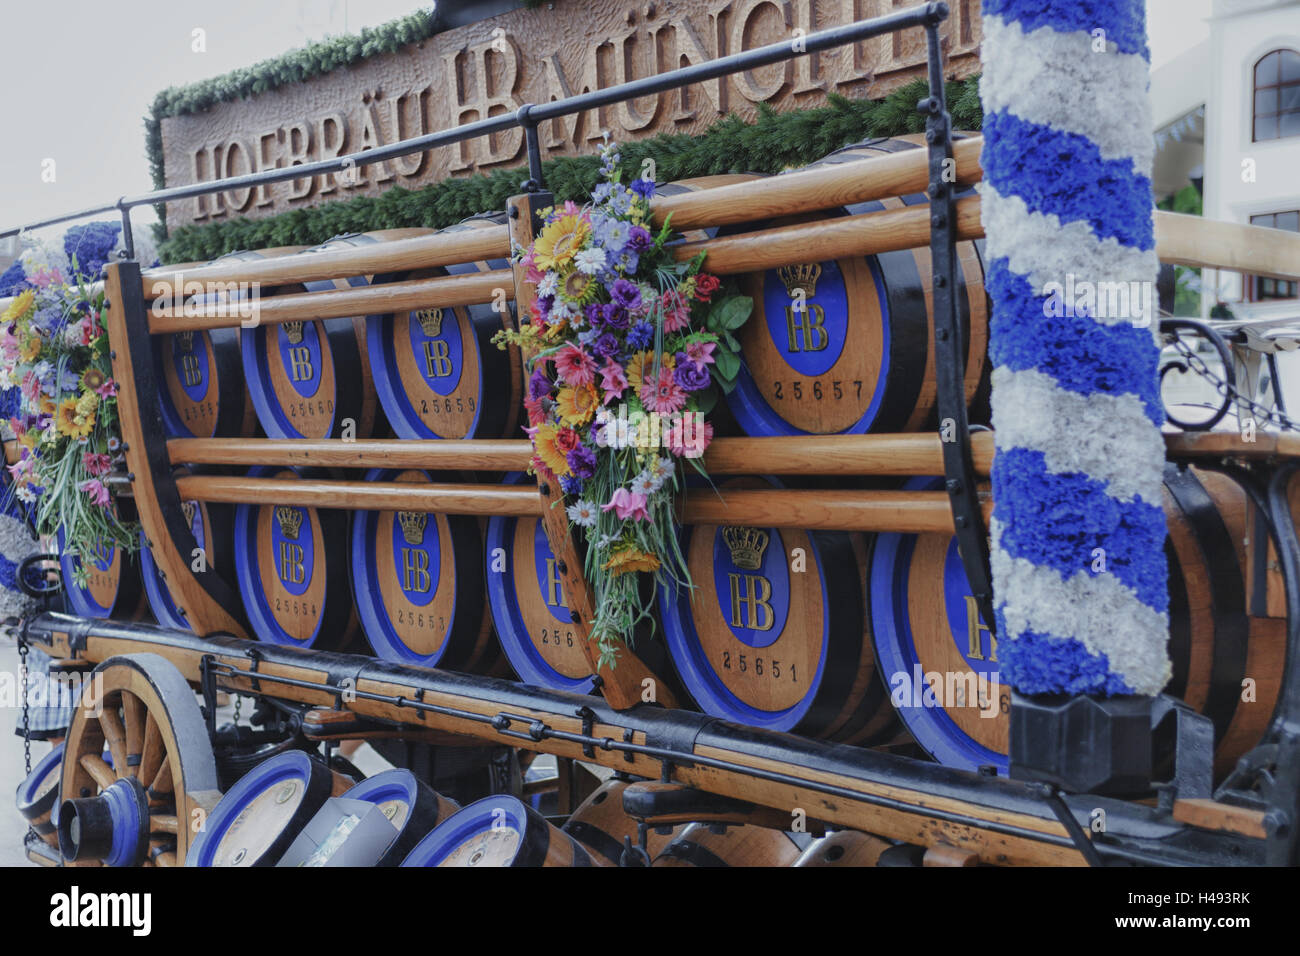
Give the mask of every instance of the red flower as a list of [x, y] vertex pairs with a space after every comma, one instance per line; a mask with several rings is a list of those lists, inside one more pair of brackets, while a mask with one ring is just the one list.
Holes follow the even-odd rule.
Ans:
[[710, 274], [701, 273], [696, 276], [695, 296], [698, 300], [707, 302], [720, 285], [720, 281], [717, 277]]
[[542, 424], [546, 421], [546, 413], [542, 399], [525, 399], [523, 403], [528, 415], [529, 426], [538, 426]]
[[556, 440], [556, 447], [567, 455], [571, 451], [575, 449], [581, 443], [579, 435], [574, 429], [565, 427], [557, 433]]

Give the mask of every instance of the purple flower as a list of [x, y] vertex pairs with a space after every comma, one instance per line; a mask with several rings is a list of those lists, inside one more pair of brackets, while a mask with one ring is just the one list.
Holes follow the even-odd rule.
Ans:
[[529, 381], [528, 390], [528, 397], [533, 400], [549, 396], [552, 388], [552, 383], [540, 367], [539, 367], [534, 369]]
[[573, 473], [577, 478], [585, 480], [591, 478], [594, 474], [596, 466], [596, 455], [591, 449], [584, 445], [579, 445], [567, 454], [566, 459]]
[[612, 303], [603, 306], [603, 318], [605, 327], [612, 330], [621, 331], [627, 329], [629, 324], [629, 316], [626, 309]]
[[615, 304], [629, 310], [638, 308], [641, 304], [641, 290], [635, 283], [624, 278], [620, 278], [614, 282], [610, 290], [611, 297]]
[[598, 303], [593, 303], [588, 305], [584, 309], [584, 314], [589, 325], [595, 328], [601, 328], [604, 324], [604, 306]]
[[583, 481], [572, 475], [559, 476], [559, 481], [561, 488], [566, 495], [576, 495], [581, 493], [584, 485]]
[[545, 319], [549, 314], [554, 302], [554, 296], [539, 296], [536, 300], [536, 306], [540, 315]]
[[592, 346], [592, 350], [600, 357], [607, 357], [615, 354], [619, 348], [619, 343], [617, 338], [612, 332], [605, 332], [598, 337]]
[[642, 226], [637, 225], [632, 227], [629, 238], [628, 249], [637, 253], [644, 252], [652, 247], [653, 241], [651, 234]]
[[707, 369], [696, 366], [693, 362], [682, 362], [680, 358], [674, 373], [674, 380], [678, 386], [687, 391], [697, 391], [707, 386], [710, 381], [710, 374]]
[[639, 178], [632, 181], [630, 185], [632, 190], [636, 192], [641, 197], [648, 200], [654, 195], [656, 183], [653, 180], [645, 178]]
[[648, 347], [654, 336], [654, 328], [649, 322], [643, 321], [638, 323], [628, 332], [627, 343], [630, 348], [639, 350]]

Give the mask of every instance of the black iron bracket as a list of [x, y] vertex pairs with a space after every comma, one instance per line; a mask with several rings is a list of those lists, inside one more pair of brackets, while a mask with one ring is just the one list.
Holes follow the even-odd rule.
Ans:
[[929, 96], [918, 103], [918, 110], [926, 116], [926, 140], [928, 145], [931, 224], [932, 296], [934, 315], [936, 385], [940, 435], [942, 443], [945, 481], [954, 520], [959, 553], [975, 600], [990, 634], [996, 634], [988, 539], [978, 496], [966, 402], [964, 375], [967, 353], [966, 338], [957, 314], [955, 192], [955, 164], [953, 159], [951, 119], [946, 107], [939, 26], [949, 14], [946, 4], [929, 4], [925, 27], [928, 57]]

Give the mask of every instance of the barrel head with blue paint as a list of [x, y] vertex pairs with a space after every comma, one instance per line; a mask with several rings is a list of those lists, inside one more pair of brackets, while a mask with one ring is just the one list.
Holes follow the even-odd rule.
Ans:
[[54, 809], [58, 801], [64, 743], [60, 742], [41, 759], [17, 788], [16, 803], [19, 812], [45, 843], [52, 846], [58, 846], [56, 827], [52, 818]]
[[[365, 636], [378, 657], [402, 663], [456, 670], [486, 666], [496, 650], [485, 600], [482, 534], [478, 522], [470, 516], [404, 511], [360, 511], [354, 516], [351, 540], [351, 569], [356, 605]], [[393, 471], [375, 469], [367, 473], [366, 481], [393, 481], [401, 483], [429, 483], [434, 477], [422, 470]]]
[[549, 823], [542, 815], [516, 798], [508, 795], [495, 795], [473, 803], [446, 819], [414, 848], [401, 866], [478, 867], [569, 867], [594, 865], [591, 856], [581, 844]]
[[411, 771], [403, 768], [395, 768], [370, 777], [343, 793], [344, 798], [360, 800], [375, 804], [398, 832], [378, 861], [376, 866], [399, 866], [422, 839], [444, 820], [454, 814], [460, 808], [456, 803], [439, 794], [417, 779]]
[[[873, 676], [874, 663], [863, 627], [863, 603], [858, 564], [851, 535], [835, 532], [815, 532], [767, 527], [695, 525], [682, 528], [681, 542], [696, 590], [660, 588], [660, 615], [673, 663], [688, 692], [706, 713], [758, 727], [842, 739], [857, 732], [883, 712], [888, 724], [887, 705]], [[781, 486], [772, 478], [738, 478], [719, 484], [727, 489]]]
[[330, 796], [334, 782], [332, 773], [323, 762], [301, 751], [294, 750], [266, 760], [244, 775], [221, 799], [207, 816], [202, 827], [186, 855], [185, 865], [199, 867], [262, 867], [275, 865], [305, 826]]
[[[234, 534], [236, 579], [252, 629], [259, 639], [273, 643], [325, 650], [346, 650], [355, 644], [359, 630], [348, 579], [348, 513], [333, 509], [318, 509], [292, 505], [266, 505], [242, 504], [236, 507]], [[313, 476], [298, 469], [255, 467], [248, 476], [290, 480]]]
[[[581, 637], [572, 620], [559, 571], [540, 518], [493, 517], [488, 524], [486, 554], [487, 591], [496, 631], [509, 662], [523, 682], [551, 688], [585, 693], [591, 690], [591, 670], [581, 645]], [[526, 476], [512, 473], [504, 479], [509, 485], [532, 480]]]
[[[99, 542], [84, 548], [81, 554], [74, 556], [65, 549], [65, 538], [61, 529], [58, 536], [60, 551], [60, 563], [65, 602], [69, 612], [83, 617], [133, 619], [146, 612], [139, 558], [108, 541]], [[83, 583], [77, 584], [76, 575], [79, 569], [84, 569]]]
[[[227, 574], [232, 562], [231, 552], [232, 548], [231, 533], [233, 514], [229, 506], [205, 502], [183, 501], [181, 505], [183, 518], [192, 535], [198, 554], [191, 548], [190, 561], [191, 567], [195, 567], [197, 562]], [[162, 625], [183, 630], [192, 630], [187, 618], [178, 608], [146, 542], [142, 531], [141, 539], [140, 560], [144, 590], [155, 620]], [[177, 476], [192, 473], [187, 466], [178, 466], [174, 471]]]
[[[373, 437], [385, 428], [371, 376], [364, 317], [348, 317], [262, 325], [241, 330], [244, 373], [259, 422], [270, 438]], [[427, 233], [427, 230], [392, 230], [334, 238], [302, 255]], [[305, 282], [302, 288], [311, 293], [368, 286], [373, 281], [391, 281], [391, 277], [354, 276]]]
[[[500, 350], [490, 338], [508, 325], [512, 327], [513, 305], [502, 297], [498, 304], [484, 303], [464, 306], [423, 308], [386, 315], [374, 315], [367, 318], [367, 346], [376, 392], [394, 432], [401, 438], [496, 438], [516, 433], [521, 389], [518, 349]], [[455, 264], [420, 272], [419, 276], [464, 275], [510, 267], [505, 259]], [[473, 218], [443, 231], [454, 232], [500, 225], [503, 215]]]
[[[754, 313], [738, 333], [744, 360], [735, 388], [727, 397], [730, 409], [744, 432], [760, 436], [910, 431], [926, 427], [936, 408], [929, 250], [920, 249], [833, 260], [810, 260], [739, 277], [743, 289], [754, 301]], [[958, 243], [959, 277], [958, 312], [970, 345], [966, 376], [968, 402], [987, 387], [985, 352], [987, 311], [982, 268], [974, 243]], [[892, 210], [926, 202], [922, 196], [864, 203], [722, 230], [729, 234]], [[865, 162], [898, 150], [920, 148], [905, 138], [875, 141], [843, 149], [812, 165], [848, 162]]]

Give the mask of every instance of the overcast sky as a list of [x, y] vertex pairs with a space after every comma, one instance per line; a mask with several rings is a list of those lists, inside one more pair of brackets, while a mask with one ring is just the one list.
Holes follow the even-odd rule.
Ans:
[[[429, 0], [68, 0], [7, 1], [4, 6], [4, 48], [0, 58], [0, 80], [5, 116], [0, 144], [0, 228], [108, 202], [153, 188], [145, 157], [142, 119], [156, 92], [167, 87], [187, 84], [260, 61], [315, 40], [379, 24], [432, 5]], [[1148, 0], [1154, 65], [1159, 65], [1205, 37], [1209, 0]], [[54, 159], [55, 182], [41, 182], [42, 162]], [[192, 50], [194, 29], [205, 30], [206, 52]], [[154, 220], [151, 206], [132, 212], [137, 225]]]

